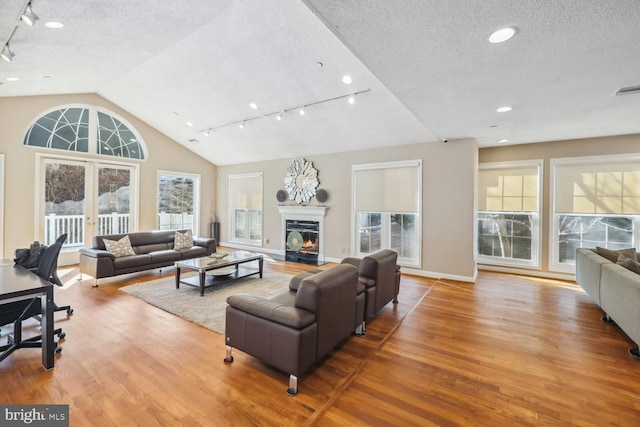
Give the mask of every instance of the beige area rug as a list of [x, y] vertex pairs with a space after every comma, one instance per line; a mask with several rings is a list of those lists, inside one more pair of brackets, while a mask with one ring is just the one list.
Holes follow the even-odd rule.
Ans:
[[[163, 310], [193, 322], [221, 334], [225, 332], [225, 322], [226, 300], [228, 296], [243, 293], [265, 297], [269, 297], [287, 289], [289, 281], [292, 276], [275, 272], [265, 272], [262, 279], [257, 275], [236, 280], [205, 288], [204, 297], [200, 296], [199, 288], [192, 286], [181, 284], [179, 289], [175, 289], [175, 280], [173, 276], [127, 286], [119, 289]], [[183, 277], [194, 277], [191, 275], [183, 275]]]

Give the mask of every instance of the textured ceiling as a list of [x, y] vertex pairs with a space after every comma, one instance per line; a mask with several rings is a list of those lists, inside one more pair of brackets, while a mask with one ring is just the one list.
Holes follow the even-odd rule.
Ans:
[[[475, 138], [481, 146], [496, 145], [499, 139], [509, 139], [509, 144], [633, 133], [640, 133], [640, 95], [612, 96], [618, 88], [640, 84], [640, 3], [636, 0], [598, 1], [420, 0], [260, 0], [159, 2], [154, 0], [33, 0], [33, 9], [42, 19], [32, 28], [17, 20], [26, 1], [4, 0], [0, 6], [0, 44], [5, 42], [17, 24], [10, 48], [17, 55], [12, 63], [0, 62], [0, 97], [69, 93], [98, 93], [214, 163], [221, 165], [449, 139]], [[285, 112], [283, 121], [264, 115], [362, 91], [352, 106], [343, 98], [310, 106], [303, 118], [295, 111]], [[491, 31], [507, 25], [518, 26], [518, 35], [506, 43], [495, 45], [486, 42]], [[57, 31], [43, 24], [54, 19], [66, 25]], [[514, 108], [503, 115], [494, 111], [505, 104]], [[340, 81], [344, 74], [352, 75], [353, 83], [347, 86]], [[243, 130], [236, 123], [249, 118]], [[208, 137], [201, 131], [217, 127]], [[248, 107], [251, 101], [259, 105], [256, 111]], [[21, 77], [16, 83], [5, 80], [10, 77]]]

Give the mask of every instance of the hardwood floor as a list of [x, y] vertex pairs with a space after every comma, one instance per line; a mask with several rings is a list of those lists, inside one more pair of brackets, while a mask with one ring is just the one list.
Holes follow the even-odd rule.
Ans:
[[[234, 364], [223, 364], [225, 349], [223, 336], [165, 312], [118, 290], [125, 285], [158, 278], [158, 271], [102, 280], [98, 289], [91, 286], [93, 279], [77, 281], [78, 269], [59, 269], [66, 287], [55, 289], [58, 304], [71, 303], [76, 313], [68, 319], [63, 312], [56, 313], [57, 325], [68, 333], [54, 370], [45, 373], [40, 364], [40, 349], [21, 349], [0, 364], [0, 403], [70, 404], [71, 426], [266, 425], [409, 425], [468, 426], [539, 425], [622, 426], [640, 425], [640, 363], [626, 353], [632, 344], [616, 327], [600, 321], [601, 311], [575, 283], [481, 271], [475, 284], [403, 275], [398, 305], [389, 304], [369, 326], [365, 338], [352, 337], [320, 365], [299, 380], [300, 395], [291, 398], [285, 392], [289, 377], [236, 350]], [[312, 267], [280, 261], [265, 262], [265, 272], [276, 271], [293, 274]], [[160, 273], [170, 277], [172, 268]]]

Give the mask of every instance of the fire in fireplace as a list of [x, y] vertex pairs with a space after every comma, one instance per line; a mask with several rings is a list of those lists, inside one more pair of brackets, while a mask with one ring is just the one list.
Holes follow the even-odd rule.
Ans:
[[286, 220], [285, 234], [286, 244], [286, 260], [295, 262], [318, 265], [319, 243], [319, 221]]

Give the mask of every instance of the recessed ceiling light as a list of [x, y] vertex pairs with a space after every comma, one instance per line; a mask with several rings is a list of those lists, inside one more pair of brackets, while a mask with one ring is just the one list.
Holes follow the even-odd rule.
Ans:
[[21, 79], [19, 77], [10, 77], [5, 80], [11, 82], [18, 81]]
[[489, 37], [489, 42], [495, 44], [504, 42], [512, 38], [516, 33], [516, 27], [508, 27], [506, 28], [500, 29], [492, 33]]
[[280, 121], [282, 120], [283, 112], [279, 112], [276, 116], [276, 120]]
[[245, 125], [245, 124], [244, 120], [243, 122], [239, 124], [239, 128], [242, 129], [244, 129]]
[[304, 107], [300, 109], [299, 112], [300, 115], [303, 116], [305, 115], [305, 109]]
[[512, 110], [512, 107], [505, 106], [497, 109], [496, 111], [500, 113], [508, 112]]
[[253, 102], [252, 101], [249, 105], [251, 109], [255, 109], [254, 110], [258, 108], [257, 104], [256, 104]]
[[351, 76], [347, 75], [344, 75], [342, 78], [342, 82], [347, 85], [352, 83], [352, 79]]
[[348, 103], [352, 105], [355, 103], [355, 96], [353, 95], [348, 98]]
[[46, 27], [53, 29], [59, 29], [64, 27], [64, 24], [60, 22], [54, 21], [50, 21], [45, 24]]
[[186, 123], [187, 126], [191, 127], [195, 126], [194, 125], [192, 122], [188, 121]]
[[496, 142], [498, 143], [507, 143], [508, 141], [508, 139], [501, 139]]

